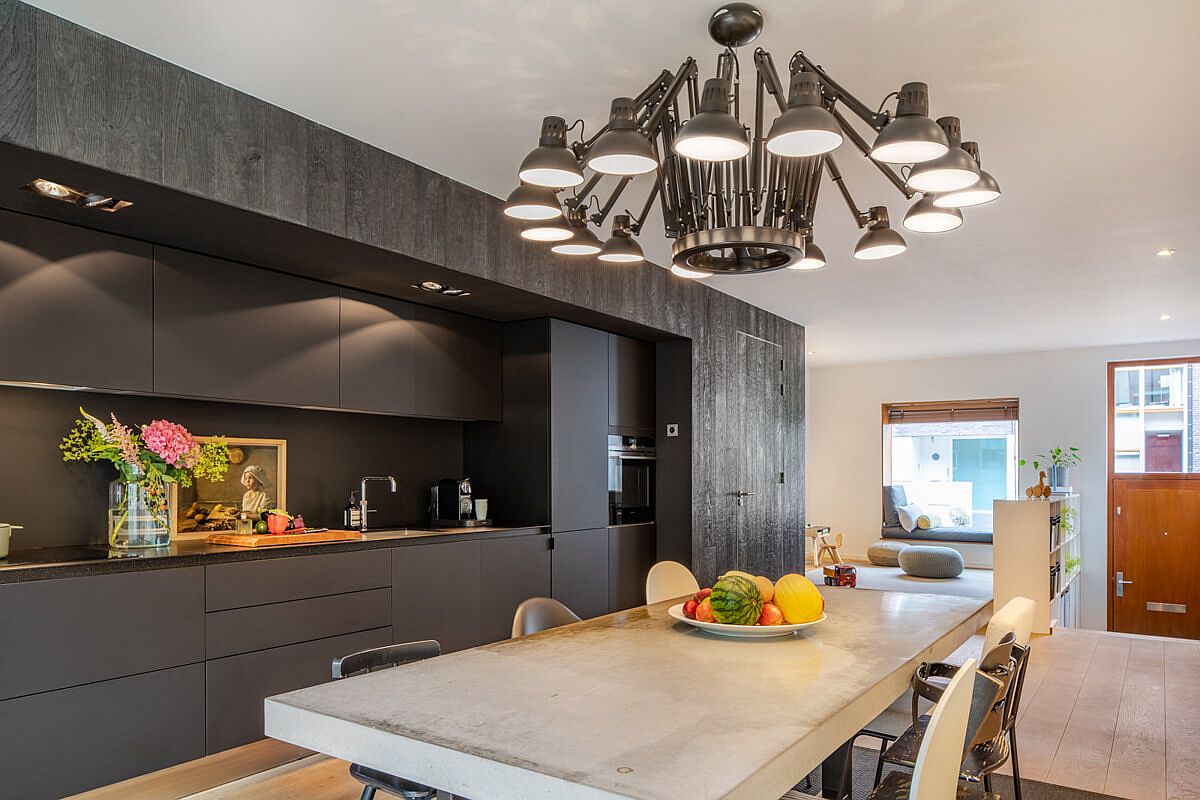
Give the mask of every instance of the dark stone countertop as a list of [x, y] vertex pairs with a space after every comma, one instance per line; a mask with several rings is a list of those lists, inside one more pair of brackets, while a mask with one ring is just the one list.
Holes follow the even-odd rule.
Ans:
[[439, 540], [457, 541], [469, 538], [497, 538], [548, 532], [546, 525], [427, 529], [409, 528], [368, 532], [359, 540], [253, 548], [212, 544], [203, 539], [178, 539], [168, 547], [126, 550], [110, 550], [101, 545], [41, 548], [11, 551], [7, 559], [0, 559], [0, 584], [167, 568], [215, 564], [332, 552], [403, 546]]

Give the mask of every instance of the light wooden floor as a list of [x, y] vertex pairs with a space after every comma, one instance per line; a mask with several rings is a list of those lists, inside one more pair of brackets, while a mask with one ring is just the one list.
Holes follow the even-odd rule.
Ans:
[[[1018, 728], [1018, 743], [1022, 777], [1134, 800], [1200, 800], [1200, 642], [1140, 637], [1089, 631], [1066, 630], [1034, 640]], [[238, 757], [223, 754], [86, 794], [87, 800], [186, 798], [190, 800], [354, 800], [362, 787], [348, 776], [346, 763], [318, 755], [300, 758], [302, 752], [268, 751], [274, 767], [236, 781], [232, 775], [203, 784], [203, 778], [234, 770]], [[960, 660], [979, 651], [982, 636], [976, 636], [949, 660]], [[247, 747], [286, 748], [278, 743], [265, 742]]]

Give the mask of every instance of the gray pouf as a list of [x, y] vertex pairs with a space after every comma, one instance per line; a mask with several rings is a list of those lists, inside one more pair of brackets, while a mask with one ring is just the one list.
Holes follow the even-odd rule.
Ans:
[[906, 548], [898, 556], [899, 567], [907, 574], [916, 577], [945, 579], [958, 577], [964, 569], [963, 557], [957, 550], [948, 547], [916, 545]]
[[869, 546], [867, 550], [867, 558], [875, 566], [895, 567], [899, 566], [899, 557], [901, 552], [911, 547], [906, 542], [887, 540], [881, 540]]

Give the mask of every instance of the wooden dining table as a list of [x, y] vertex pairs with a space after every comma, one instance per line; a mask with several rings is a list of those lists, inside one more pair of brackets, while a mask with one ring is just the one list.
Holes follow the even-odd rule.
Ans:
[[752, 640], [714, 637], [669, 617], [670, 602], [644, 606], [540, 633], [268, 698], [264, 710], [267, 736], [427, 784], [472, 800], [569, 799], [705, 800], [718, 798], [768, 800], [781, 796], [902, 694], [919, 662], [947, 657], [980, 628], [991, 615], [990, 599], [819, 587], [826, 600], [826, 621], [782, 638]]

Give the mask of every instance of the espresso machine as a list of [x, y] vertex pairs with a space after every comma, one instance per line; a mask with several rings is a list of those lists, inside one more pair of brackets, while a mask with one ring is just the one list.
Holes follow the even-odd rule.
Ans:
[[475, 519], [474, 498], [470, 478], [453, 479], [447, 478], [439, 481], [430, 487], [431, 500], [430, 505], [430, 527], [445, 528], [475, 527], [492, 525], [491, 519]]

